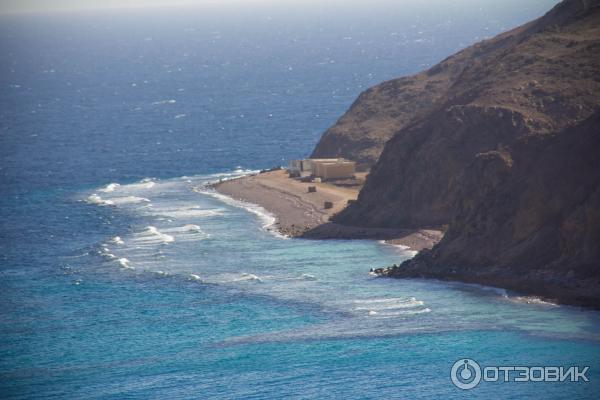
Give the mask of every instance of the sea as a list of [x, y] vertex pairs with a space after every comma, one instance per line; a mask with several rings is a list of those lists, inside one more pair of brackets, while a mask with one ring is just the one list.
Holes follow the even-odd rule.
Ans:
[[[600, 392], [600, 313], [591, 310], [558, 305], [496, 288], [419, 279], [395, 280], [371, 276], [370, 268], [399, 263], [415, 255], [409, 249], [375, 241], [290, 239], [275, 232], [273, 216], [257, 205], [243, 203], [212, 191], [210, 183], [286, 164], [287, 160], [307, 156], [325, 129], [337, 121], [361, 91], [381, 81], [421, 71], [466, 46], [544, 14], [556, 1], [384, 2], [211, 4], [189, 8], [133, 9], [0, 15], [0, 399], [376, 399], [433, 398], [594, 399]], [[510, 366], [545, 372], [547, 367], [578, 367], [587, 377], [576, 382], [514, 382], [514, 376], [490, 378], [498, 368]], [[452, 382], [452, 366], [467, 359], [472, 372], [477, 364], [486, 376], [472, 389], [461, 389]]]

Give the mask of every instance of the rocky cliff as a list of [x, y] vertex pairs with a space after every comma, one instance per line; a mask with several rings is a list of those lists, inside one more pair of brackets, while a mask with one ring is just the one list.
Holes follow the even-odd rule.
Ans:
[[363, 92], [344, 115], [336, 123], [324, 133], [312, 154], [311, 158], [319, 158], [342, 157], [357, 161], [359, 169], [365, 170], [371, 167], [378, 159], [386, 142], [399, 130], [405, 126], [417, 115], [425, 115], [448, 90], [451, 71], [432, 78], [425, 73], [403, 78], [382, 83]]
[[527, 137], [510, 149], [494, 150], [478, 153], [456, 179], [457, 183], [449, 196], [454, 213], [444, 239], [430, 251], [425, 251], [388, 274], [395, 277], [427, 277], [464, 281], [508, 288], [563, 302], [600, 308], [600, 111], [581, 124], [554, 135]]
[[600, 92], [600, 0], [566, 0], [537, 20], [466, 49], [421, 74], [384, 83], [363, 93], [336, 125], [326, 132], [313, 155], [341, 155], [367, 163], [375, 159], [385, 145], [357, 201], [336, 217], [336, 222], [351, 225], [414, 228], [448, 226], [447, 234], [439, 245], [406, 263], [391, 274], [398, 276], [429, 276], [446, 279], [457, 279], [508, 287], [572, 303], [600, 307]]
[[[417, 120], [427, 118], [434, 111], [452, 104], [502, 105], [523, 108], [524, 113], [535, 111], [532, 127], [537, 130], [552, 129], [552, 120], [572, 117], [573, 111], [579, 111], [581, 117], [588, 115], [595, 96], [592, 89], [597, 87], [598, 81], [592, 78], [595, 83], [581, 102], [569, 103], [575, 107], [589, 107], [581, 110], [560, 110], [572, 97], [562, 98], [572, 81], [584, 85], [597, 66], [593, 59], [598, 53], [597, 43], [596, 12], [598, 5], [596, 0], [568, 0], [561, 3], [541, 18], [491, 39], [475, 44], [444, 60], [430, 69], [418, 74], [381, 83], [363, 92], [341, 118], [323, 134], [310, 157], [343, 157], [357, 161], [364, 168], [369, 168], [377, 161], [387, 141], [401, 130]], [[560, 78], [560, 85], [547, 85], [555, 78]], [[583, 95], [579, 91], [570, 91], [570, 95]]]

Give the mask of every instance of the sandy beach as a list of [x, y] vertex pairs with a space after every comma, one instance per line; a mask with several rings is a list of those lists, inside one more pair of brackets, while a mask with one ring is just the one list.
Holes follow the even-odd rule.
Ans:
[[[276, 227], [281, 233], [289, 236], [316, 239], [363, 239], [384, 240], [391, 244], [406, 246], [416, 251], [431, 247], [440, 240], [443, 235], [441, 231], [433, 230], [407, 230], [343, 226], [329, 221], [332, 216], [347, 206], [348, 202], [356, 199], [360, 190], [360, 186], [340, 186], [327, 183], [302, 182], [296, 179], [290, 179], [285, 170], [276, 170], [222, 182], [215, 185], [217, 191], [237, 199], [259, 205], [277, 217]], [[325, 202], [330, 202], [333, 207], [325, 209]], [[317, 192], [309, 192], [309, 186], [314, 186]]]

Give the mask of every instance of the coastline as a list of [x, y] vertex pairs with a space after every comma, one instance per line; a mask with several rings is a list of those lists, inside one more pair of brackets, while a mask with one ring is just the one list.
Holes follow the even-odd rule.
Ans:
[[[345, 208], [348, 202], [356, 199], [361, 186], [349, 187], [338, 186], [330, 183], [309, 183], [289, 178], [284, 170], [274, 170], [221, 181], [211, 185], [216, 192], [242, 202], [258, 205], [274, 216], [275, 221], [272, 227], [280, 234], [288, 237], [323, 240], [328, 239], [350, 239], [379, 240], [391, 245], [404, 246], [406, 250], [415, 252], [416, 256], [413, 260], [419, 264], [432, 247], [442, 239], [444, 232], [429, 229], [409, 230], [381, 228], [370, 228], [342, 225], [329, 221], [332, 216]], [[459, 274], [455, 269], [445, 270], [437, 270], [429, 268], [403, 268], [381, 267], [373, 271], [378, 275], [393, 278], [423, 278], [503, 288], [527, 296], [533, 296], [548, 302], [598, 309], [598, 305], [578, 298], [578, 294], [554, 284], [540, 285], [539, 279], [523, 279], [508, 275], [483, 274], [477, 271], [467, 274]], [[326, 200], [333, 203], [333, 207], [326, 209], [322, 206]], [[308, 193], [308, 186], [317, 186], [317, 192]], [[581, 290], [585, 289], [587, 285], [580, 285]]]
[[543, 302], [558, 305], [565, 305], [600, 310], [600, 304], [595, 300], [594, 295], [598, 289], [597, 284], [586, 279], [566, 278], [550, 271], [531, 271], [518, 275], [509, 272], [499, 271], [489, 272], [473, 269], [462, 271], [457, 267], [451, 266], [440, 267], [427, 262], [430, 251], [426, 250], [410, 260], [397, 265], [373, 269], [371, 272], [378, 276], [399, 279], [426, 279], [466, 284], [471, 284], [502, 289], [513, 292], [524, 298], [537, 299]]
[[[212, 187], [218, 192], [234, 199], [258, 205], [274, 215], [276, 219], [274, 226], [282, 235], [299, 238], [314, 239], [358, 239], [383, 240], [389, 244], [405, 246], [414, 251], [432, 248], [443, 236], [442, 231], [426, 229], [415, 230], [359, 227], [341, 225], [329, 221], [332, 216], [346, 207], [348, 203], [356, 199], [360, 190], [360, 185], [348, 186], [340, 186], [329, 183], [302, 182], [296, 179], [289, 178], [284, 170], [275, 170], [228, 180], [216, 183]], [[308, 192], [308, 186], [315, 186], [316, 192]], [[325, 209], [324, 202], [330, 202], [333, 207]]]

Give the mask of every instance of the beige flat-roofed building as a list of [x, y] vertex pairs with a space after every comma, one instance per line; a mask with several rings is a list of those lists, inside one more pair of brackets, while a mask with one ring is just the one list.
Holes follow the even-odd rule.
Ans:
[[312, 159], [312, 174], [323, 179], [335, 179], [352, 178], [355, 172], [356, 166], [355, 162], [342, 159]]
[[333, 162], [344, 161], [344, 159], [338, 158], [329, 158], [325, 159], [307, 159], [303, 160], [303, 163], [304, 171], [309, 171], [312, 173], [311, 174], [315, 175], [315, 168], [314, 164], [320, 162]]
[[[312, 172], [312, 159], [304, 159], [302, 160], [290, 160], [288, 169], [291, 171], [303, 172], [308, 171], [308, 172]], [[326, 159], [329, 160], [337, 160], [335, 159]]]
[[353, 178], [356, 168], [356, 163], [342, 158], [325, 158], [323, 159], [315, 159], [293, 160], [289, 161], [289, 170], [295, 172], [303, 172], [307, 171], [311, 173], [311, 175], [324, 179], [334, 179]]

